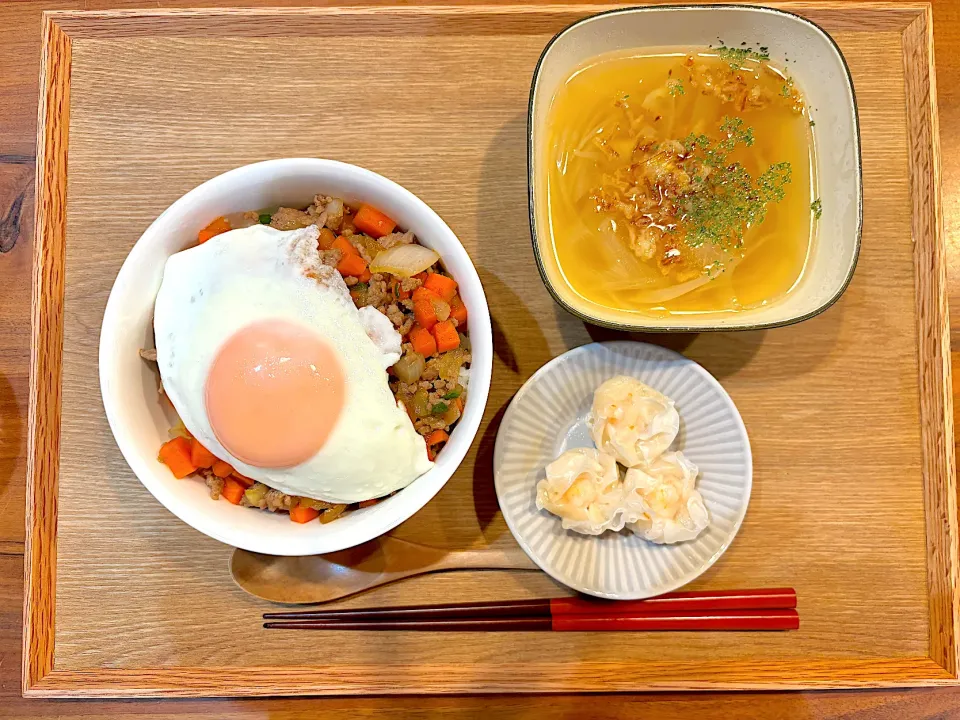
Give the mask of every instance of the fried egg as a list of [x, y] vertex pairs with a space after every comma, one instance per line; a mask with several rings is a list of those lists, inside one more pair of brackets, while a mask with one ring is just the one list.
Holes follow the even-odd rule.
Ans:
[[287, 232], [257, 225], [225, 233], [168, 258], [156, 303], [154, 325], [158, 362], [163, 388], [186, 427], [201, 444], [240, 473], [286, 493], [337, 503], [351, 503], [383, 496], [404, 487], [431, 468], [424, 441], [389, 388], [386, 369], [400, 358], [401, 339], [390, 320], [373, 307], [356, 308], [340, 273], [319, 261], [316, 226]]

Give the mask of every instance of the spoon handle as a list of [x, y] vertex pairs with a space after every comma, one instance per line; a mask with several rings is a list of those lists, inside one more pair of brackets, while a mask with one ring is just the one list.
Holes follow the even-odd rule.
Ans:
[[490, 547], [474, 550], [451, 551], [438, 560], [430, 571], [462, 569], [483, 569], [488, 570], [507, 569], [522, 570], [537, 570], [538, 566], [518, 547]]

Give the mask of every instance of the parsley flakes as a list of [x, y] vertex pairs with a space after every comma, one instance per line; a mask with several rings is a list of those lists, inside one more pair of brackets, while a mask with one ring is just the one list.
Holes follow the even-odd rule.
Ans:
[[818, 198], [812, 202], [810, 208], [814, 215], [815, 219], [819, 220], [822, 215], [822, 202], [820, 198]]
[[684, 241], [691, 247], [699, 247], [708, 242], [728, 250], [742, 247], [744, 235], [748, 228], [763, 222], [768, 204], [781, 201], [785, 194], [785, 187], [791, 180], [792, 170], [790, 162], [772, 164], [755, 180], [739, 162], [729, 162], [728, 157], [738, 145], [751, 146], [754, 141], [753, 128], [745, 127], [742, 119], [726, 117], [720, 127], [723, 136], [717, 141], [705, 135], [689, 135], [683, 143], [690, 159], [710, 169], [708, 173], [694, 174], [696, 185], [683, 200], [685, 234]]
[[716, 52], [721, 59], [727, 62], [731, 69], [736, 70], [741, 70], [745, 63], [749, 61], [764, 62], [770, 59], [769, 53], [766, 47], [761, 47], [757, 52], [751, 48], [732, 48], [721, 46], [716, 48]]

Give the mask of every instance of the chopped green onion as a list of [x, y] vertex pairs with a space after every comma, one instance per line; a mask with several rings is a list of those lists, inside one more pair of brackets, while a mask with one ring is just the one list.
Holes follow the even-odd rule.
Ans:
[[433, 415], [441, 415], [447, 412], [449, 408], [448, 404], [442, 403], [438, 403], [433, 406], [431, 411]]
[[815, 219], [819, 220], [822, 215], [822, 202], [820, 198], [817, 198], [811, 205], [811, 211], [813, 212]]
[[459, 398], [463, 389], [459, 386], [458, 386], [444, 395], [443, 394], [443, 399], [447, 399], [447, 400]]
[[259, 223], [266, 225], [270, 223], [273, 215], [266, 213], [260, 213], [258, 219]]

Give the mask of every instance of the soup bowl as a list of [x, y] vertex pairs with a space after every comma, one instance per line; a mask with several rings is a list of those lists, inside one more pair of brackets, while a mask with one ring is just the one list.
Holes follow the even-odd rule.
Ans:
[[[838, 300], [852, 280], [859, 252], [862, 221], [862, 190], [859, 127], [853, 84], [847, 64], [833, 39], [822, 29], [800, 16], [779, 10], [746, 6], [692, 6], [644, 7], [615, 10], [584, 18], [558, 33], [545, 47], [533, 76], [528, 115], [528, 177], [530, 221], [534, 252], [543, 282], [560, 305], [586, 322], [625, 331], [686, 332], [772, 328], [803, 321], [823, 312]], [[602, 304], [580, 294], [566, 277], [551, 236], [546, 178], [549, 112], [556, 93], [578, 68], [597, 56], [635, 52], [646, 55], [668, 50], [706, 48], [720, 44], [733, 48], [763, 46], [776, 66], [786, 67], [803, 96], [815, 125], [813, 170], [818, 183], [817, 195], [824, 199], [800, 279], [784, 296], [734, 312], [684, 313], [656, 313]]]

